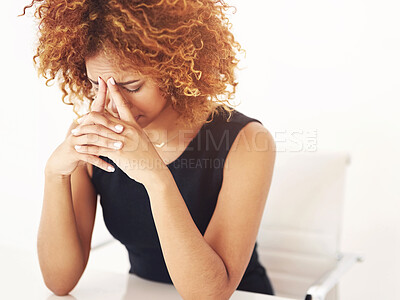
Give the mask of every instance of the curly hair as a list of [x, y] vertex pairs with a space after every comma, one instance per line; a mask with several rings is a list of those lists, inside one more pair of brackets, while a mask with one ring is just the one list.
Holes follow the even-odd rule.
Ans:
[[94, 90], [87, 77], [85, 59], [102, 53], [121, 70], [134, 69], [144, 76], [148, 76], [155, 80], [164, 96], [169, 97], [173, 107], [180, 115], [180, 121], [192, 125], [197, 124], [205, 114], [212, 113], [212, 118], [222, 108], [229, 113], [229, 119], [233, 110], [229, 101], [234, 98], [237, 84], [235, 76], [235, 70], [239, 61], [236, 56], [243, 50], [230, 31], [232, 25], [225, 14], [230, 7], [222, 0], [112, 0], [108, 1], [100, 0], [33, 0], [31, 4], [24, 7], [22, 17], [28, 7], [36, 6], [34, 16], [40, 21], [38, 25], [39, 35], [38, 45], [33, 59], [39, 75], [45, 77], [47, 86], [53, 80], [57, 81], [63, 93], [62, 100], [65, 104], [73, 105], [75, 114], [80, 115], [76, 109], [87, 99], [91, 105], [94, 95]]

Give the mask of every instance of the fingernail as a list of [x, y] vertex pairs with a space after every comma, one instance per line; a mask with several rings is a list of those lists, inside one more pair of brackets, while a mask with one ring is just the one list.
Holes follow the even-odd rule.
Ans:
[[123, 126], [119, 124], [114, 127], [117, 132], [121, 132], [123, 130]]
[[112, 78], [114, 77], [110, 77], [108, 80], [108, 81], [111, 85], [115, 85], [116, 84], [114, 79]]
[[107, 169], [112, 172], [116, 171], [114, 170], [116, 169], [112, 166], [108, 166]]
[[117, 143], [116, 141], [113, 145], [115, 146], [113, 147], [117, 149], [121, 148], [122, 144], [123, 143], [119, 141]]
[[71, 130], [71, 133], [74, 135], [78, 133], [79, 129], [78, 128], [74, 128], [76, 129]]
[[77, 121], [80, 125], [82, 123], [85, 116], [81, 117], [78, 119], [77, 120]]

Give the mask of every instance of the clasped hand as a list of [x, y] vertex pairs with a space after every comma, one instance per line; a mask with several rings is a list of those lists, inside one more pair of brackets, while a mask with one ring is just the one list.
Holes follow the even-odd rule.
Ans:
[[[155, 173], [167, 169], [167, 167], [159, 155], [150, 141], [147, 135], [136, 121], [132, 113], [129, 108], [129, 102], [124, 98], [114, 80], [111, 78], [106, 82], [99, 77], [98, 80], [99, 87], [97, 97], [91, 107], [91, 112], [80, 118], [79, 121], [80, 125], [70, 132], [78, 138], [75, 148], [76, 152], [100, 156], [108, 157], [123, 171], [131, 178], [143, 184], [149, 180], [151, 180]], [[113, 116], [105, 110], [105, 102], [107, 90], [109, 90], [111, 99], [115, 104], [119, 115], [119, 119]]]

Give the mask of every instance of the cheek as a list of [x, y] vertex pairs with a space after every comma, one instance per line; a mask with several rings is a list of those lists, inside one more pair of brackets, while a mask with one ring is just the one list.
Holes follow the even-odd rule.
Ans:
[[147, 92], [139, 93], [131, 97], [131, 102], [144, 112], [152, 112], [156, 111], [161, 110], [163, 109], [167, 101], [166, 100], [158, 91], [145, 91]]

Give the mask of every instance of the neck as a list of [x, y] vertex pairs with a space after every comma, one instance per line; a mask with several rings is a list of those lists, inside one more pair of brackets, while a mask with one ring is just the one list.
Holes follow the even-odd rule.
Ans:
[[191, 135], [188, 131], [195, 133], [199, 130], [205, 121], [206, 121], [209, 114], [205, 115], [202, 123], [197, 126], [191, 127], [186, 127], [186, 126], [178, 128], [176, 120], [177, 120], [180, 114], [173, 109], [170, 102], [163, 110], [160, 114], [156, 120], [146, 126], [147, 127], [142, 128], [145, 132], [149, 138], [151, 142], [159, 144], [171, 140], [172, 143], [176, 143], [179, 139], [175, 138], [177, 134], [179, 134], [180, 130], [185, 130], [185, 136], [189, 135], [191, 139]]
[[146, 132], [155, 131], [169, 130], [175, 126], [177, 118], [178, 118], [179, 114], [174, 110], [173, 109], [171, 104], [168, 104], [161, 112], [157, 118], [153, 122], [149, 124], [145, 127], [142, 129]]
[[158, 144], [167, 142], [173, 136], [170, 134], [175, 134], [176, 130], [180, 131], [177, 127], [177, 123], [176, 121], [179, 115], [172, 107], [171, 103], [168, 103], [159, 115], [156, 120], [155, 120], [144, 128], [143, 129], [149, 138], [152, 143]]

